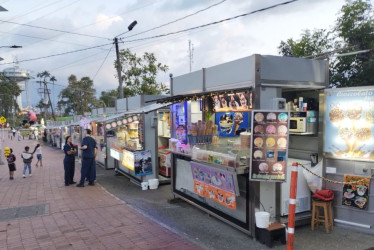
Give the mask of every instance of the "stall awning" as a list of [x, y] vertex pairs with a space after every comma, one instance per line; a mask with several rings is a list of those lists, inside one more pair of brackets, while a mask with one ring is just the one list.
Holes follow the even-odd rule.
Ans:
[[181, 95], [176, 95], [159, 99], [148, 101], [149, 102], [155, 102], [158, 104], [163, 104], [168, 103], [169, 105], [175, 103], [186, 101], [201, 99], [215, 95], [228, 94], [232, 93], [233, 94], [238, 92], [251, 91], [252, 87], [248, 86], [250, 87], [232, 89], [228, 90], [227, 89], [223, 90], [219, 90], [203, 92], [191, 94]]

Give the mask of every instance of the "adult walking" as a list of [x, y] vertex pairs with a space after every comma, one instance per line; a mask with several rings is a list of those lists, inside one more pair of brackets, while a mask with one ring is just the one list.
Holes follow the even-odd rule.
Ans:
[[88, 179], [89, 183], [88, 185], [94, 186], [94, 181], [95, 165], [95, 160], [97, 152], [96, 145], [96, 141], [91, 137], [91, 133], [92, 133], [90, 129], [86, 129], [85, 131], [86, 135], [83, 139], [82, 144], [80, 148], [82, 151], [82, 158], [81, 177], [80, 181], [77, 185], [77, 187], [84, 187], [84, 182], [86, 178]]
[[64, 164], [64, 171], [65, 173], [64, 178], [65, 182], [65, 186], [69, 186], [71, 184], [75, 184], [74, 180], [75, 168], [75, 156], [76, 150], [73, 145], [71, 136], [67, 136], [65, 142], [65, 144], [63, 149], [65, 153], [65, 157], [63, 162]]

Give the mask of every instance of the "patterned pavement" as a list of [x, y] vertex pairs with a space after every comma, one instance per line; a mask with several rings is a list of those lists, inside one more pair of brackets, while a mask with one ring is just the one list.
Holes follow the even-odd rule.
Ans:
[[[20, 155], [27, 144], [33, 150], [37, 141], [25, 139], [21, 141], [11, 140], [6, 136], [3, 147], [10, 146], [17, 158], [16, 164], [17, 168], [14, 180], [9, 180], [9, 173], [7, 164], [0, 166], [0, 249], [176, 249], [180, 250], [187, 249], [200, 249], [200, 247], [164, 228], [131, 208], [107, 192], [99, 185], [78, 188], [73, 185], [65, 187], [63, 179], [63, 155], [62, 151], [43, 145], [43, 167], [35, 167], [36, 159], [35, 154], [32, 165], [32, 177], [22, 178], [23, 163]], [[80, 178], [80, 165], [76, 163], [75, 182]]]

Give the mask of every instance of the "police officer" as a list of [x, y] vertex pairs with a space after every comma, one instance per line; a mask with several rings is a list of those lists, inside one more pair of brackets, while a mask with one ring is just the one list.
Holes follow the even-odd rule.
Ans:
[[91, 137], [91, 133], [92, 133], [90, 129], [86, 129], [86, 135], [82, 142], [82, 146], [80, 148], [82, 151], [82, 158], [81, 177], [80, 181], [77, 185], [77, 187], [84, 187], [84, 182], [87, 177], [89, 181], [89, 185], [93, 186], [94, 184], [94, 176], [95, 160], [97, 152], [96, 145], [96, 141]]

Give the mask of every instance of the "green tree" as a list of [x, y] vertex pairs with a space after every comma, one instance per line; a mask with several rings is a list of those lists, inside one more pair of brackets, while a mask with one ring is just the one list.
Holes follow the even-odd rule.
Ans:
[[103, 91], [102, 90], [101, 95], [99, 99], [104, 102], [107, 107], [115, 107], [115, 101], [119, 96], [118, 90], [116, 89], [111, 89], [113, 90]]
[[93, 87], [93, 81], [88, 77], [82, 77], [79, 81], [75, 75], [71, 75], [68, 79], [68, 86], [60, 92], [58, 106], [60, 110], [64, 109], [65, 116], [74, 114], [78, 115], [82, 115], [86, 112], [91, 112], [91, 106], [98, 106], [99, 104], [95, 96], [96, 91]]
[[[168, 66], [158, 62], [154, 54], [145, 52], [141, 57], [137, 57], [136, 53], [132, 53], [129, 49], [125, 49], [120, 51], [120, 62], [122, 75], [122, 79], [124, 84], [124, 97], [126, 97], [144, 94], [149, 95], [154, 95], [164, 93], [168, 93], [171, 91], [162, 83], [158, 83], [156, 80], [157, 75], [160, 71], [165, 73], [168, 69]], [[114, 66], [117, 67], [117, 61], [115, 61]]]
[[[322, 30], [312, 31], [305, 31], [299, 40], [288, 39], [285, 43], [283, 40], [278, 48], [280, 54], [285, 56], [326, 58], [330, 56], [329, 66], [330, 86], [342, 87], [355, 86], [363, 86], [372, 85], [374, 81], [374, 23], [369, 13], [373, 12], [373, 8], [371, 4], [360, 0], [348, 1], [342, 7], [336, 22], [331, 31]], [[343, 55], [346, 53], [353, 52], [363, 50], [370, 50], [369, 52], [351, 55]], [[345, 56], [331, 57], [331, 51], [340, 54]]]
[[14, 114], [17, 114], [19, 110], [18, 104], [16, 102], [16, 97], [20, 95], [21, 94], [21, 90], [16, 82], [7, 78], [1, 74], [0, 75], [0, 115], [5, 117], [8, 121], [10, 123], [14, 126], [15, 124], [16, 115]]

